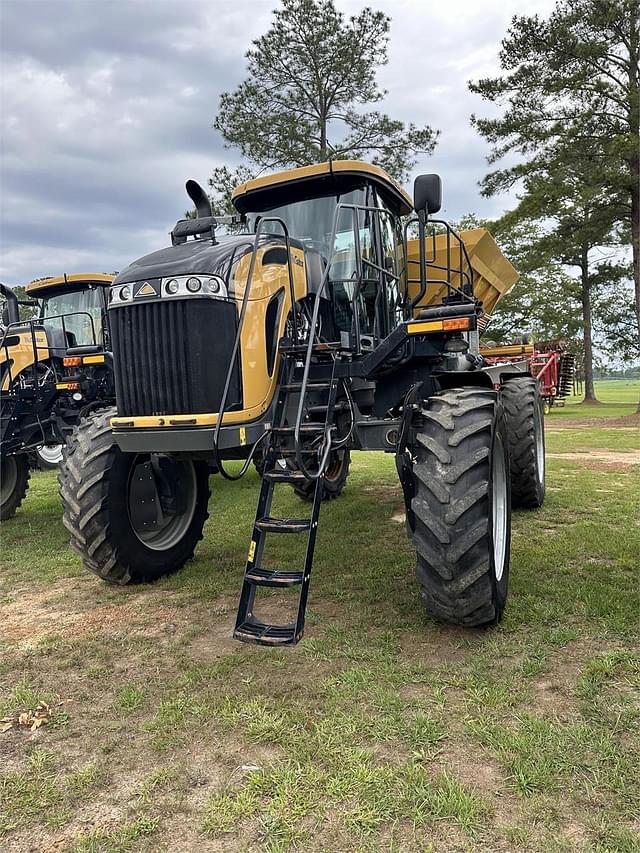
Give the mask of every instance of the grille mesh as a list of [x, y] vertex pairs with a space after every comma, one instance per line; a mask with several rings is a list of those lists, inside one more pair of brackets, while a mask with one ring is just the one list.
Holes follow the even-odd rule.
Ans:
[[[213, 300], [171, 300], [168, 299], [115, 308], [110, 311], [110, 323], [112, 332], [118, 415], [152, 415], [204, 413], [218, 411], [231, 354], [236, 327], [236, 312], [234, 304]], [[230, 388], [227, 409], [241, 405], [240, 372], [236, 364]]]

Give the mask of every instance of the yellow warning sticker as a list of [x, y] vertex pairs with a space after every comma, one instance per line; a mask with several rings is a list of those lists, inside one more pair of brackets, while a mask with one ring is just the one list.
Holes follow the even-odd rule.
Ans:
[[248, 562], [253, 562], [255, 554], [256, 547], [256, 543], [253, 539], [250, 544], [248, 555]]
[[143, 296], [153, 296], [157, 295], [156, 291], [152, 285], [148, 282], [144, 282], [144, 283], [138, 290], [135, 295], [136, 297]]
[[247, 441], [246, 440], [246, 429], [245, 427], [241, 427], [239, 431], [240, 435], [240, 445], [242, 446], [246, 445]]

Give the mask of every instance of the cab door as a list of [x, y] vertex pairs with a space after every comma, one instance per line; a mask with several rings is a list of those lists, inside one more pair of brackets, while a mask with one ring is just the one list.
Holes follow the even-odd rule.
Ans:
[[404, 303], [400, 277], [402, 273], [403, 257], [402, 229], [400, 219], [389, 207], [379, 193], [376, 193], [376, 221], [378, 256], [378, 264], [381, 269], [380, 276], [379, 321], [384, 337], [391, 333], [403, 319]]

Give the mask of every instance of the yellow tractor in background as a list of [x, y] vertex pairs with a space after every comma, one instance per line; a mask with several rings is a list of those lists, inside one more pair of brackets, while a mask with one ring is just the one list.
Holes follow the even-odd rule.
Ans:
[[100, 273], [85, 273], [39, 279], [27, 285], [28, 307], [37, 307], [37, 318], [20, 320], [18, 299], [11, 288], [0, 284], [0, 293], [5, 303], [0, 334], [0, 519], [5, 520], [13, 516], [27, 493], [33, 457], [52, 465], [57, 462], [61, 448], [76, 421], [98, 405], [113, 402], [114, 392], [107, 324], [107, 297], [114, 276]]
[[[84, 418], [68, 442], [60, 477], [66, 525], [86, 567], [109, 582], [145, 581], [178, 569], [192, 556], [208, 516], [209, 472], [236, 480], [260, 453], [262, 480], [243, 579], [234, 636], [243, 642], [292, 646], [301, 639], [322, 499], [338, 495], [348, 475], [350, 453], [359, 450], [393, 453], [405, 500], [408, 532], [416, 550], [418, 586], [427, 611], [434, 619], [470, 627], [498, 623], [506, 605], [509, 568], [512, 480], [523, 505], [540, 506], [544, 496], [544, 444], [542, 407], [535, 379], [515, 369], [493, 370], [479, 354], [478, 334], [497, 301], [517, 281], [517, 274], [484, 229], [457, 234], [446, 222], [434, 218], [441, 205], [441, 181], [435, 174], [416, 178], [413, 201], [381, 168], [363, 162], [337, 161], [282, 172], [248, 182], [235, 190], [233, 199], [244, 233], [220, 237], [207, 195], [195, 181], [186, 183], [198, 217], [176, 223], [170, 246], [136, 261], [114, 279], [109, 306], [116, 388], [116, 408]], [[305, 536], [303, 564], [286, 567], [269, 565], [264, 547], [268, 537]], [[260, 616], [260, 589], [296, 591], [294, 617], [277, 623]], [[293, 519], [272, 512], [275, 490], [290, 486], [311, 502], [310, 512]], [[238, 473], [229, 472], [228, 460], [244, 460]], [[512, 453], [527, 463], [510, 468]]]

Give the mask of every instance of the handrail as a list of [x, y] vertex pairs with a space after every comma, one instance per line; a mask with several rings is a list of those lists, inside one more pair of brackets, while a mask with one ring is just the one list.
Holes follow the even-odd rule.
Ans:
[[287, 253], [287, 261], [289, 284], [293, 318], [293, 335], [297, 343], [298, 333], [295, 302], [295, 288], [291, 263], [290, 238], [286, 223], [280, 217], [263, 217], [259, 221], [254, 240], [247, 240], [244, 245], [248, 245], [252, 250], [252, 254], [246, 283], [233, 347], [215, 427], [213, 441], [214, 463], [220, 473], [225, 479], [233, 481], [239, 480], [246, 473], [259, 444], [263, 440], [267, 432], [256, 441], [239, 473], [235, 475], [225, 470], [219, 455], [219, 438], [225, 414], [227, 399], [234, 367], [236, 363], [249, 295], [253, 282], [257, 254], [262, 236], [281, 236], [263, 232], [263, 224], [270, 222], [282, 225]]
[[62, 329], [66, 346], [67, 336], [65, 318], [76, 316], [84, 316], [88, 318], [91, 325], [91, 332], [93, 345], [97, 345], [94, 320], [89, 312], [83, 311], [75, 311], [62, 314], [14, 321], [6, 326], [0, 342], [0, 349], [4, 348], [6, 352], [8, 385], [8, 389], [14, 380], [11, 369], [11, 360], [9, 354], [10, 346], [5, 343], [13, 326], [23, 328], [28, 325], [30, 334], [34, 360], [30, 366], [34, 381], [34, 388], [40, 387], [37, 374], [38, 350], [46, 348], [51, 349], [48, 342], [43, 346], [38, 345], [36, 338], [35, 325], [44, 327], [47, 321], [61, 319], [62, 323]]
[[[416, 216], [404, 223], [404, 249], [407, 268], [407, 289], [405, 303], [409, 317], [413, 308], [424, 298], [429, 284], [446, 285], [449, 294], [456, 293], [466, 301], [471, 302], [475, 301], [473, 289], [474, 281], [474, 272], [466, 246], [459, 234], [445, 220], [429, 219], [430, 223], [445, 226], [446, 244], [447, 265], [436, 264], [436, 235], [433, 231], [429, 236], [425, 235], [419, 237], [421, 244], [428, 239], [433, 240], [433, 259], [425, 260], [425, 276], [418, 279], [409, 278], [409, 264], [418, 264], [422, 267], [422, 262], [408, 258], [408, 230], [411, 225], [420, 221]], [[459, 267], [452, 267], [451, 260], [451, 236], [457, 241], [459, 254]], [[447, 279], [427, 279], [426, 271], [429, 267], [447, 272]], [[413, 282], [419, 282], [420, 286], [418, 294], [409, 301], [409, 285]], [[457, 287], [451, 283], [452, 273], [459, 276], [461, 286]], [[464, 270], [463, 258], [466, 263], [469, 272]]]

